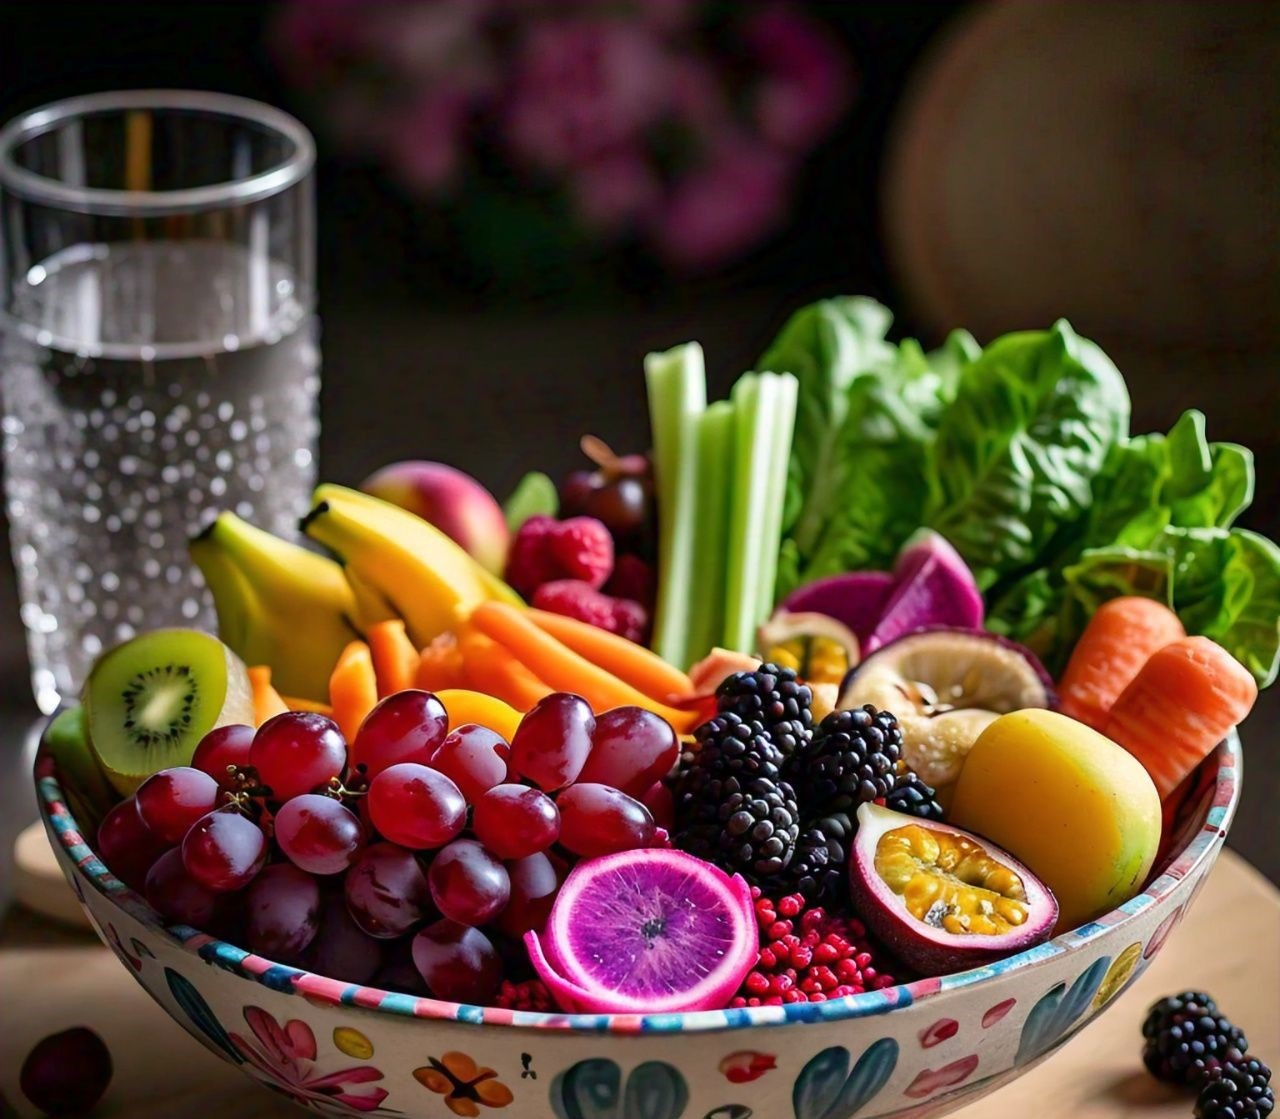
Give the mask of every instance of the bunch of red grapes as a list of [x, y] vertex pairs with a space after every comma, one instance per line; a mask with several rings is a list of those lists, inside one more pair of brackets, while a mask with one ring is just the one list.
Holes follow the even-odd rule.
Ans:
[[548, 696], [525, 715], [510, 742], [474, 723], [448, 731], [448, 714], [436, 695], [406, 690], [381, 700], [348, 744], [331, 718], [303, 711], [280, 714], [257, 728], [226, 725], [203, 738], [189, 765], [157, 772], [105, 817], [98, 831], [98, 851], [110, 869], [165, 917], [248, 947], [255, 954], [354, 984], [373, 983], [451, 1001], [484, 1004], [505, 980], [521, 979], [519, 939], [528, 929], [542, 927], [566, 871], [575, 860], [666, 842], [650, 805], [663, 815], [661, 778], [677, 760], [678, 738], [666, 720], [642, 708], [623, 707], [595, 716], [584, 698], [562, 692]]

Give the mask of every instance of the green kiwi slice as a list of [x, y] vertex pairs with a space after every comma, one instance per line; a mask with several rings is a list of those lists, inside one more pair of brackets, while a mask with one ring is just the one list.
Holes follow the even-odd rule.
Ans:
[[150, 631], [113, 648], [97, 660], [84, 687], [83, 702], [87, 712], [90, 744], [109, 780], [119, 793], [130, 795], [147, 777], [161, 769], [188, 764], [197, 745], [208, 731], [224, 724], [253, 722], [252, 692], [245, 666], [233, 652], [214, 636], [188, 628]]

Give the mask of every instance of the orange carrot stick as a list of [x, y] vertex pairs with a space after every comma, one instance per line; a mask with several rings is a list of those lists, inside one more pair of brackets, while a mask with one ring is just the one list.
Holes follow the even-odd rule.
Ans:
[[1162, 798], [1169, 795], [1231, 729], [1247, 715], [1257, 697], [1257, 685], [1252, 675], [1222, 648], [1209, 639], [1197, 636], [1180, 639], [1155, 652], [1118, 698], [1101, 732], [1128, 749], [1148, 770]]
[[481, 692], [503, 701], [519, 712], [526, 712], [541, 699], [555, 690], [499, 643], [478, 632], [467, 630], [459, 636], [459, 646], [462, 653], [464, 672], [462, 687]]
[[368, 628], [366, 635], [375, 671], [379, 698], [414, 687], [419, 665], [420, 655], [407, 636], [405, 624], [401, 619], [389, 619], [375, 623]]
[[667, 703], [671, 697], [689, 695], [694, 689], [687, 675], [648, 649], [632, 641], [576, 619], [542, 610], [530, 609], [527, 614], [541, 629], [572, 650], [654, 700]]
[[432, 692], [450, 689], [461, 689], [469, 687], [462, 653], [457, 636], [450, 631], [440, 635], [420, 651], [417, 671], [415, 675], [415, 687]]
[[273, 716], [286, 712], [290, 709], [271, 683], [272, 674], [269, 665], [250, 666], [247, 670], [251, 685], [254, 711], [255, 725], [259, 726]]
[[644, 707], [662, 716], [680, 733], [692, 728], [692, 718], [689, 714], [659, 703], [567, 647], [529, 619], [527, 611], [490, 600], [477, 606], [470, 615], [470, 626], [501, 644], [554, 689], [582, 695], [596, 711], [631, 705]]
[[1059, 685], [1060, 711], [1099, 730], [1115, 701], [1156, 651], [1186, 635], [1182, 623], [1170, 608], [1156, 600], [1135, 596], [1124, 596], [1104, 603], [1090, 620], [1077, 644]]
[[353, 741], [362, 721], [378, 701], [377, 684], [369, 646], [364, 641], [352, 641], [344, 649], [330, 677], [329, 690], [334, 719], [349, 743]]
[[332, 718], [333, 710], [330, 704], [304, 698], [292, 696], [281, 696], [282, 700], [290, 711], [307, 712], [321, 714]]

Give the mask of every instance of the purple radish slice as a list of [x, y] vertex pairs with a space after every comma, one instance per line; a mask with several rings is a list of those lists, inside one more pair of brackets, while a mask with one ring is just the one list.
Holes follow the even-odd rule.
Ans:
[[525, 939], [533, 966], [564, 1009], [597, 1013], [662, 1013], [724, 1008], [757, 959], [758, 941], [750, 891], [745, 881], [681, 851], [648, 849], [622, 852], [580, 862], [568, 876], [558, 894], [544, 933], [528, 932]]
[[882, 615], [864, 644], [864, 656], [896, 638], [925, 626], [949, 626], [967, 629], [981, 629], [984, 621], [983, 599], [972, 573], [963, 559], [944, 537], [930, 529], [921, 529], [905, 543], [895, 564], [893, 591], [884, 604]]
[[843, 624], [857, 636], [860, 643], [864, 643], [876, 627], [894, 588], [894, 577], [887, 572], [867, 571], [841, 574], [826, 577], [798, 588], [785, 598], [780, 605], [787, 611], [797, 613], [811, 612], [824, 614]]

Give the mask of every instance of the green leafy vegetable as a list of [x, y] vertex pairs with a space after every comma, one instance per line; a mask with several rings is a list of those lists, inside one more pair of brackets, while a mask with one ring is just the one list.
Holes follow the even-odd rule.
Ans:
[[514, 535], [529, 517], [537, 515], [556, 516], [559, 508], [558, 492], [552, 479], [543, 472], [533, 471], [524, 475], [504, 504], [503, 509], [508, 528]]
[[1100, 473], [1113, 447], [1128, 433], [1129, 400], [1122, 376], [1098, 347], [1076, 335], [1064, 321], [1049, 331], [1010, 334], [996, 341], [961, 373], [954, 402], [946, 410], [929, 454], [924, 522], [944, 534], [967, 561], [984, 591], [1004, 574], [1033, 564], [1061, 526], [1076, 520], [1091, 503], [1093, 479]]

